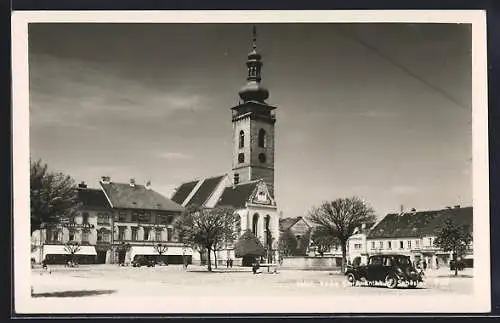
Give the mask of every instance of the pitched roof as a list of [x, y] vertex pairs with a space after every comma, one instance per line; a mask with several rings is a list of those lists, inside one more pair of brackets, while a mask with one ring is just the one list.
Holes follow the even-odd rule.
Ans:
[[197, 180], [193, 181], [181, 184], [176, 190], [174, 194], [171, 199], [175, 202], [179, 204], [182, 204], [186, 199], [197, 184], [200, 180]]
[[81, 207], [86, 208], [110, 208], [108, 201], [104, 193], [101, 189], [83, 188], [78, 188], [77, 193], [78, 201], [81, 203]]
[[190, 199], [186, 205], [197, 205], [202, 206], [212, 194], [224, 176], [223, 175], [217, 176], [205, 179], [193, 196]]
[[368, 239], [379, 238], [414, 237], [420, 237], [428, 235], [433, 235], [436, 229], [443, 224], [446, 219], [452, 217], [458, 225], [466, 224], [470, 225], [470, 230], [472, 230], [472, 207], [467, 207], [463, 208], [458, 208], [416, 212], [400, 214], [388, 214], [376, 225], [371, 229], [368, 235]]
[[217, 204], [219, 206], [231, 206], [234, 208], [243, 208], [258, 184], [258, 181], [254, 181], [246, 183], [240, 184], [234, 186], [226, 187]]
[[295, 217], [293, 218], [284, 218], [279, 220], [279, 229], [283, 231], [285, 231], [289, 229], [295, 225], [296, 223], [302, 219], [302, 217]]
[[182, 211], [185, 209], [180, 205], [151, 189], [144, 188], [146, 186], [135, 184], [134, 188], [127, 183], [113, 183], [115, 182], [105, 183], [101, 182], [101, 185], [106, 195], [114, 208], [143, 209], [151, 210], [174, 211]]

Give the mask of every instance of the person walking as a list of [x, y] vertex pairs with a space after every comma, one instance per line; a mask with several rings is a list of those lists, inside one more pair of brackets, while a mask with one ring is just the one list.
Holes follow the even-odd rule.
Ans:
[[231, 257], [229, 260], [229, 267], [232, 268], [233, 266], [233, 260]]
[[423, 268], [425, 272], [427, 268], [427, 262], [425, 259], [423, 262]]

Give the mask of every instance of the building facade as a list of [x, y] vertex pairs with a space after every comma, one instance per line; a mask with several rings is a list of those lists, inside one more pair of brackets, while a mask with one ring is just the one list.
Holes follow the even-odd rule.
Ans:
[[[434, 246], [434, 241], [436, 237], [435, 229], [439, 228], [448, 218], [452, 218], [457, 225], [466, 225], [472, 235], [473, 221], [473, 207], [457, 207], [440, 210], [424, 211], [418, 212], [414, 210], [407, 212], [388, 214], [377, 224], [373, 227], [367, 237], [367, 252], [371, 255], [383, 253], [388, 254], [392, 253], [399, 254], [404, 254], [410, 256], [413, 262], [421, 260], [426, 262], [428, 268], [438, 268], [442, 266], [448, 266], [452, 256], [451, 252], [446, 252]], [[466, 257], [473, 259], [473, 247], [471, 246]]]

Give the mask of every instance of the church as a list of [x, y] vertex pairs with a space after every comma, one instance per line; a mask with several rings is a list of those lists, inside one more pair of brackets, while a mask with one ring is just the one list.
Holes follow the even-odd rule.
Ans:
[[[171, 200], [185, 207], [192, 205], [209, 208], [220, 206], [230, 206], [237, 210], [238, 215], [236, 228], [238, 237], [247, 230], [251, 231], [262, 243], [266, 249], [273, 252], [273, 256], [276, 257], [279, 234], [279, 214], [277, 204], [274, 198], [275, 132], [276, 115], [274, 111], [276, 107], [269, 105], [266, 101], [269, 97], [269, 91], [261, 85], [262, 55], [257, 51], [256, 40], [256, 31], [254, 26], [253, 33], [253, 45], [248, 57], [246, 64], [248, 72], [247, 77], [247, 82], [239, 91], [240, 100], [238, 105], [231, 108], [232, 113], [233, 139], [232, 169], [227, 173], [191, 180], [179, 185], [171, 196]], [[241, 259], [236, 259], [232, 245], [228, 245], [225, 249], [218, 252], [217, 259], [224, 262], [228, 259], [233, 259], [235, 265], [241, 264]], [[193, 261], [198, 260], [193, 253]]]

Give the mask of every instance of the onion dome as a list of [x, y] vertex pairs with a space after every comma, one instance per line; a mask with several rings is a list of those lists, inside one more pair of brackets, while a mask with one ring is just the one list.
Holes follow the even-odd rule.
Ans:
[[256, 45], [256, 29], [254, 25], [253, 32], [253, 46], [252, 50], [248, 55], [248, 59], [246, 63], [248, 71], [247, 82], [240, 90], [239, 93], [240, 98], [246, 102], [249, 101], [255, 101], [264, 102], [269, 96], [269, 92], [267, 89], [260, 85], [261, 77], [261, 69], [263, 65], [261, 61], [262, 56], [258, 53]]

